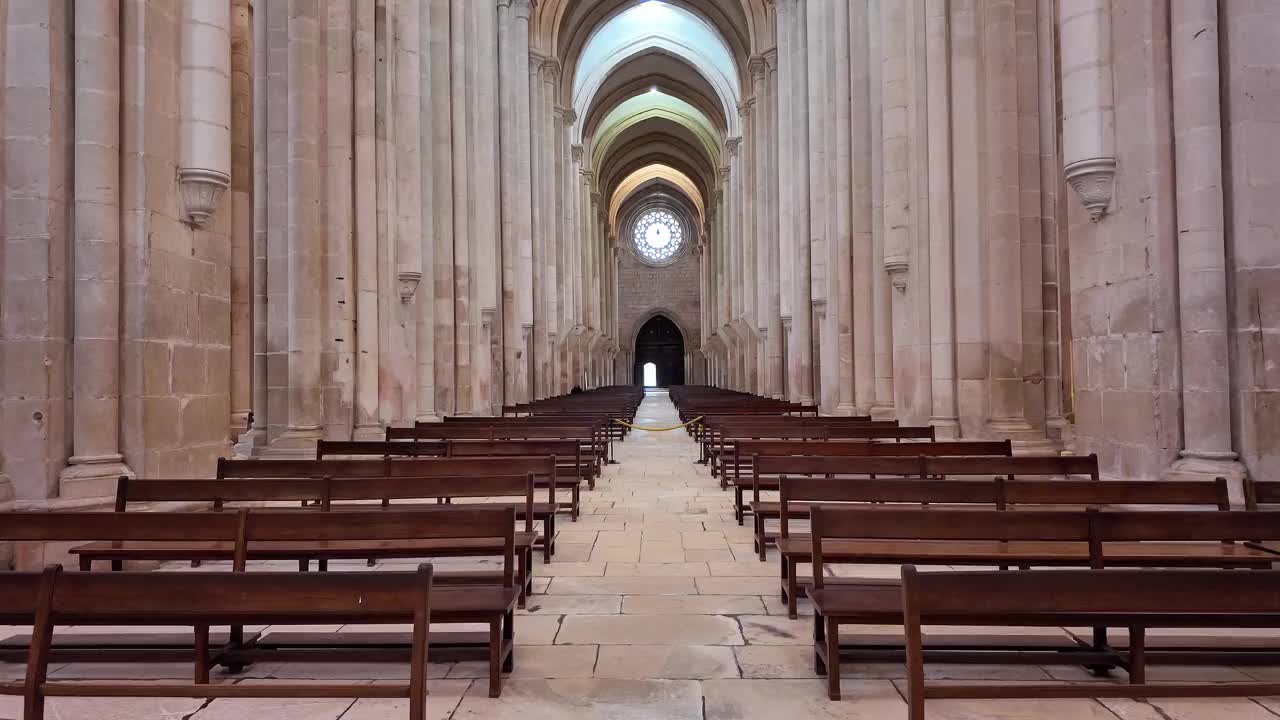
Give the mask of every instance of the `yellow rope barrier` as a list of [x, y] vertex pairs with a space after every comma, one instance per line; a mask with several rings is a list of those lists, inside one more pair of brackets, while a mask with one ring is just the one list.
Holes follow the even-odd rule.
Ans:
[[674, 426], [663, 428], [654, 428], [634, 425], [618, 419], [614, 419], [614, 422], [634, 430], [642, 430], [650, 432], [664, 432], [676, 430], [698, 422], [705, 416], [700, 416], [687, 422]]

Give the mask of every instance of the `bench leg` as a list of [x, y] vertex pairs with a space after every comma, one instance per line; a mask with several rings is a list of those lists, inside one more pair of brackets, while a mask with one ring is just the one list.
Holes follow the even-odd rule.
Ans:
[[840, 659], [838, 625], [834, 618], [825, 618], [826, 630], [827, 674], [829, 700], [841, 700], [840, 672]]
[[193, 676], [195, 684], [206, 685], [210, 683], [209, 672], [209, 625], [196, 625], [194, 629], [194, 669]]
[[499, 698], [501, 691], [502, 637], [502, 619], [498, 618], [490, 621], [489, 678], [489, 698]]
[[516, 571], [516, 576], [520, 583], [520, 593], [518, 599], [518, 607], [523, 608], [526, 606], [527, 596], [531, 578], [529, 558], [525, 552], [519, 552], [516, 557], [517, 566]]
[[822, 615], [815, 612], [813, 621], [814, 659], [814, 670], [816, 675], [825, 676], [828, 672], [828, 667], [822, 658], [822, 654], [819, 650], [820, 645], [825, 651], [825, 630], [824, 619]]
[[1130, 656], [1128, 673], [1130, 684], [1145, 684], [1145, 628], [1139, 627], [1130, 627], [1129, 632]]
[[509, 644], [510, 648], [507, 652], [505, 660], [502, 667], [503, 672], [509, 673], [514, 670], [514, 612], [508, 612], [505, 617], [503, 625], [503, 632], [504, 644]]
[[92, 570], [92, 560], [88, 557], [82, 554], [79, 558], [79, 569], [83, 572], [87, 572]]
[[571, 491], [572, 498], [571, 519], [572, 522], [577, 522], [580, 515], [580, 485], [574, 485]]
[[[1103, 627], [1093, 627], [1092, 644], [1092, 649], [1097, 652], [1106, 652], [1108, 645], [1107, 628]], [[1096, 677], [1105, 677], [1109, 676], [1113, 665], [1107, 664], [1086, 665], [1086, 668]]]
[[745, 509], [743, 503], [743, 492], [741, 486], [735, 486], [735, 512], [737, 521], [740, 526], [744, 525]]
[[798, 584], [796, 579], [797, 569], [797, 562], [793, 559], [787, 558], [784, 565], [787, 583], [787, 594], [788, 614], [789, 618], [794, 619], [798, 618]]
[[554, 520], [555, 516], [555, 512], [553, 508], [553, 512], [549, 515], [544, 523], [544, 546], [543, 550], [544, 556], [544, 564], [550, 563], [554, 550], [555, 524]]
[[756, 539], [756, 548], [760, 562], [765, 562], [767, 553], [767, 541], [765, 537], [764, 520], [762, 516], [757, 514], [753, 514], [753, 526]]

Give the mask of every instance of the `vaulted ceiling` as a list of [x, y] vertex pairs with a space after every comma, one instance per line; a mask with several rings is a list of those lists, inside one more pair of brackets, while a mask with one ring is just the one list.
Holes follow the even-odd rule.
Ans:
[[659, 197], [680, 204], [686, 216], [700, 224], [695, 234], [701, 237], [707, 210], [716, 190], [726, 139], [740, 135], [738, 107], [749, 84], [748, 61], [753, 54], [772, 45], [772, 25], [763, 0], [540, 0], [532, 27], [531, 45], [559, 60], [563, 68], [557, 104], [574, 109], [577, 117], [571, 140], [584, 146], [584, 159], [594, 171], [599, 192], [607, 199], [611, 231], [636, 208]]

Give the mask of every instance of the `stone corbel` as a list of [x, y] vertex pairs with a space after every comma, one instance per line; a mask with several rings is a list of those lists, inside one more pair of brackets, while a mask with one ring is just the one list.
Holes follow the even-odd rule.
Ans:
[[194, 226], [203, 228], [208, 225], [221, 202], [221, 198], [229, 186], [230, 178], [228, 174], [214, 170], [199, 168], [178, 168], [178, 185], [183, 204], [184, 220]]
[[825, 320], [827, 311], [827, 301], [823, 298], [820, 298], [811, 300], [811, 305], [816, 318], [819, 321]]
[[1092, 220], [1097, 221], [1106, 211], [1112, 199], [1117, 163], [1116, 158], [1100, 157], [1073, 162], [1064, 168], [1065, 178], [1077, 194], [1082, 204], [1089, 213]]
[[493, 329], [496, 318], [496, 308], [482, 308], [480, 312], [482, 329], [489, 331]]
[[909, 263], [906, 259], [886, 259], [884, 262], [884, 268], [889, 276], [892, 287], [900, 292], [905, 292], [908, 285]]
[[422, 273], [418, 271], [408, 270], [400, 270], [397, 275], [399, 295], [402, 301], [409, 301], [414, 297], [422, 277]]

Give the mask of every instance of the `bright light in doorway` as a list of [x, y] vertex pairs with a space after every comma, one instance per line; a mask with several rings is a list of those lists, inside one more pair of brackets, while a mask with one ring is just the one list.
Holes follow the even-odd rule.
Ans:
[[651, 362], [643, 365], [643, 383], [645, 387], [657, 387], [657, 377], [656, 364]]

